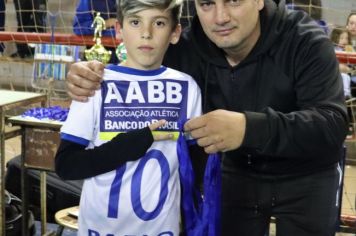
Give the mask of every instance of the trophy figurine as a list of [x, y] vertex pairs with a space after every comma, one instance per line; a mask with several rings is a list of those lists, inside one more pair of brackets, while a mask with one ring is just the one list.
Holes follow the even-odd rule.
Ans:
[[103, 64], [107, 64], [109, 61], [111, 57], [111, 51], [107, 51], [101, 43], [102, 31], [106, 29], [105, 22], [105, 20], [100, 16], [100, 12], [97, 12], [92, 24], [91, 27], [94, 27], [94, 36], [93, 41], [95, 41], [95, 44], [89, 49], [85, 50], [85, 56], [88, 61], [93, 60], [97, 60], [103, 63]]

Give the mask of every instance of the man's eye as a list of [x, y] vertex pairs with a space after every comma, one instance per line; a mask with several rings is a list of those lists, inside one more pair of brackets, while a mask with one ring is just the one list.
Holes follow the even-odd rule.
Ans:
[[213, 2], [201, 2], [199, 5], [202, 10], [208, 10], [212, 8], [214, 4]]
[[242, 1], [240, 0], [231, 0], [227, 2], [232, 6], [237, 6], [241, 5]]

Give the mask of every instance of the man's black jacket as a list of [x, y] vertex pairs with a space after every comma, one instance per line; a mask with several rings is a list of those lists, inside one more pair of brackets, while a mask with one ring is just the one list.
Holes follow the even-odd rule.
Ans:
[[338, 65], [333, 46], [325, 34], [312, 19], [303, 12], [290, 11], [285, 9], [284, 1], [265, 0], [265, 8], [260, 12], [261, 36], [250, 54], [236, 66], [232, 67], [228, 64], [223, 51], [210, 41], [204, 33], [196, 16], [193, 20], [192, 28], [187, 30], [178, 44], [169, 48], [164, 64], [189, 74], [195, 78], [202, 90], [205, 112], [217, 109], [224, 109], [232, 111], [243, 112], [246, 116], [247, 121], [246, 134], [241, 148], [225, 153], [224, 168], [231, 169], [241, 167], [254, 172], [270, 174], [297, 174], [306, 173], [329, 167], [340, 160], [343, 145], [348, 125], [346, 109], [344, 103], [342, 80], [338, 69]]

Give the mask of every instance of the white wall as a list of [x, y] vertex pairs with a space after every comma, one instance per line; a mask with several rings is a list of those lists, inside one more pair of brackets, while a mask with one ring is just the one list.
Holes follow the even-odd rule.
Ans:
[[345, 26], [347, 17], [352, 10], [356, 12], [356, 0], [322, 0], [323, 14], [323, 18], [326, 20], [327, 24]]

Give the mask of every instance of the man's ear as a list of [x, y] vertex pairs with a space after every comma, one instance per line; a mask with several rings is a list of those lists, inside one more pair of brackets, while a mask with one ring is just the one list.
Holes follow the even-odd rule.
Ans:
[[170, 43], [172, 44], [176, 44], [179, 40], [181, 33], [182, 29], [181, 24], [177, 24], [177, 25], [174, 30], [173, 30], [171, 34], [171, 38]]
[[119, 22], [116, 22], [115, 27], [115, 33], [116, 33], [115, 35], [117, 40], [122, 40], [122, 28]]

